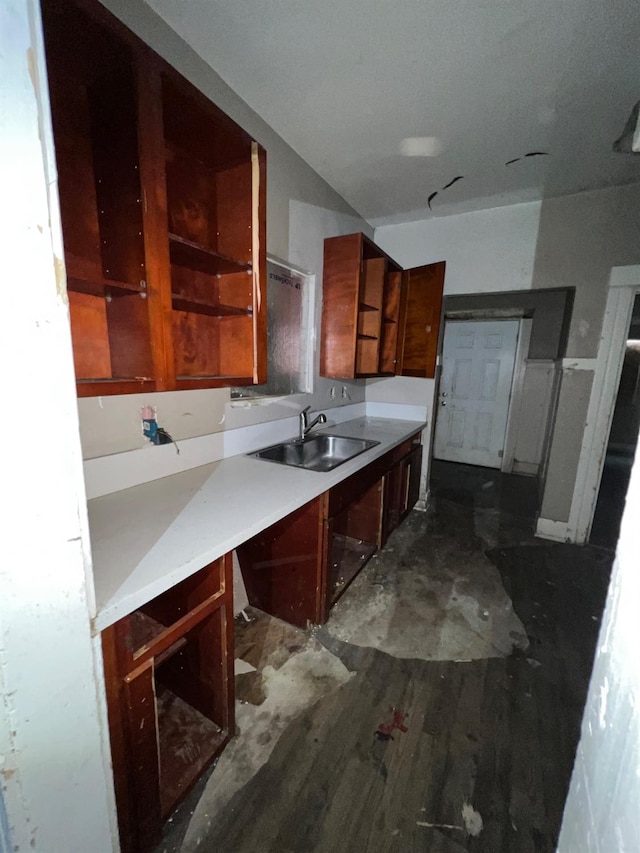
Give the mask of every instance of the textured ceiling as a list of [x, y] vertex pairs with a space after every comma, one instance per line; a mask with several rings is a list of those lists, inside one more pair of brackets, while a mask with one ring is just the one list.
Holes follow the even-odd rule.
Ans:
[[[640, 2], [634, 0], [325, 0], [318, 2], [295, 0], [148, 0], [150, 6], [200, 54], [220, 76], [371, 224], [399, 222], [640, 181], [640, 155], [613, 154], [611, 147], [640, 95]], [[401, 152], [404, 138], [436, 137], [430, 146], [438, 156], [404, 156]], [[523, 156], [532, 152], [548, 152], [548, 156]], [[458, 175], [463, 178], [442, 189]]]

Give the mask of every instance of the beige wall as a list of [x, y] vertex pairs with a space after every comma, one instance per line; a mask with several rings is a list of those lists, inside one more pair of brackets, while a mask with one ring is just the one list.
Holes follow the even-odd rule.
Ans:
[[[541, 201], [405, 224], [376, 228], [375, 240], [404, 266], [413, 266], [443, 259], [447, 261], [445, 295], [539, 288], [574, 287], [576, 293], [566, 356], [587, 359], [596, 358], [611, 267], [640, 263], [640, 183]], [[542, 510], [543, 517], [567, 522], [576, 478], [577, 458], [593, 376], [592, 370], [567, 371], [562, 377], [559, 392], [559, 408], [551, 438], [550, 456]]]

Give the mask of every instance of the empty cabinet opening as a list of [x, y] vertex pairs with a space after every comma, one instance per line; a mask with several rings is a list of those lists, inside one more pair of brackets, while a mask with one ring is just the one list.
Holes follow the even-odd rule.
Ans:
[[246, 134], [194, 91], [184, 92], [177, 82], [163, 78], [163, 114], [173, 322], [176, 377], [180, 387], [191, 387], [194, 380], [216, 377], [228, 384], [232, 381], [254, 381], [254, 288], [255, 216], [254, 205], [259, 183], [257, 148]]
[[155, 689], [157, 721], [161, 815], [166, 818], [223, 745], [227, 737], [225, 714], [225, 698], [220, 689], [216, 672], [220, 669], [222, 641], [227, 615], [224, 605], [185, 636], [182, 644], [176, 645], [174, 654], [163, 659], [155, 668]]
[[366, 562], [377, 550], [380, 538], [382, 503], [382, 481], [377, 481], [359, 497], [350, 503], [330, 521], [329, 556], [327, 571], [327, 598], [333, 604], [344, 591]]
[[75, 368], [79, 384], [135, 381], [143, 387], [153, 388], [154, 371], [149, 338], [149, 320], [146, 299], [146, 281], [136, 123], [135, 81], [131, 53], [113, 34], [70, 6], [51, 2], [42, 4], [55, 144]]

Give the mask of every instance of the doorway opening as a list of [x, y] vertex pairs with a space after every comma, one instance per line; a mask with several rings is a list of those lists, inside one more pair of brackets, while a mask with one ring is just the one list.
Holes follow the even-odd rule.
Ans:
[[520, 320], [446, 320], [443, 347], [443, 366], [438, 395], [434, 450], [434, 457], [439, 460], [469, 464], [498, 469], [502, 468], [520, 329]]
[[589, 543], [615, 549], [618, 538], [630, 475], [637, 444], [640, 424], [640, 292], [635, 297], [627, 337], [619, 383], [614, 406], [612, 419]]

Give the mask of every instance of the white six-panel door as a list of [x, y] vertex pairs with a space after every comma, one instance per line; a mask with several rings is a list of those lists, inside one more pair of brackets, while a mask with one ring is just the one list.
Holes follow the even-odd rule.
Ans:
[[443, 366], [436, 408], [435, 458], [489, 467], [500, 468], [503, 454], [519, 328], [519, 320], [499, 321], [446, 321], [443, 348]]

